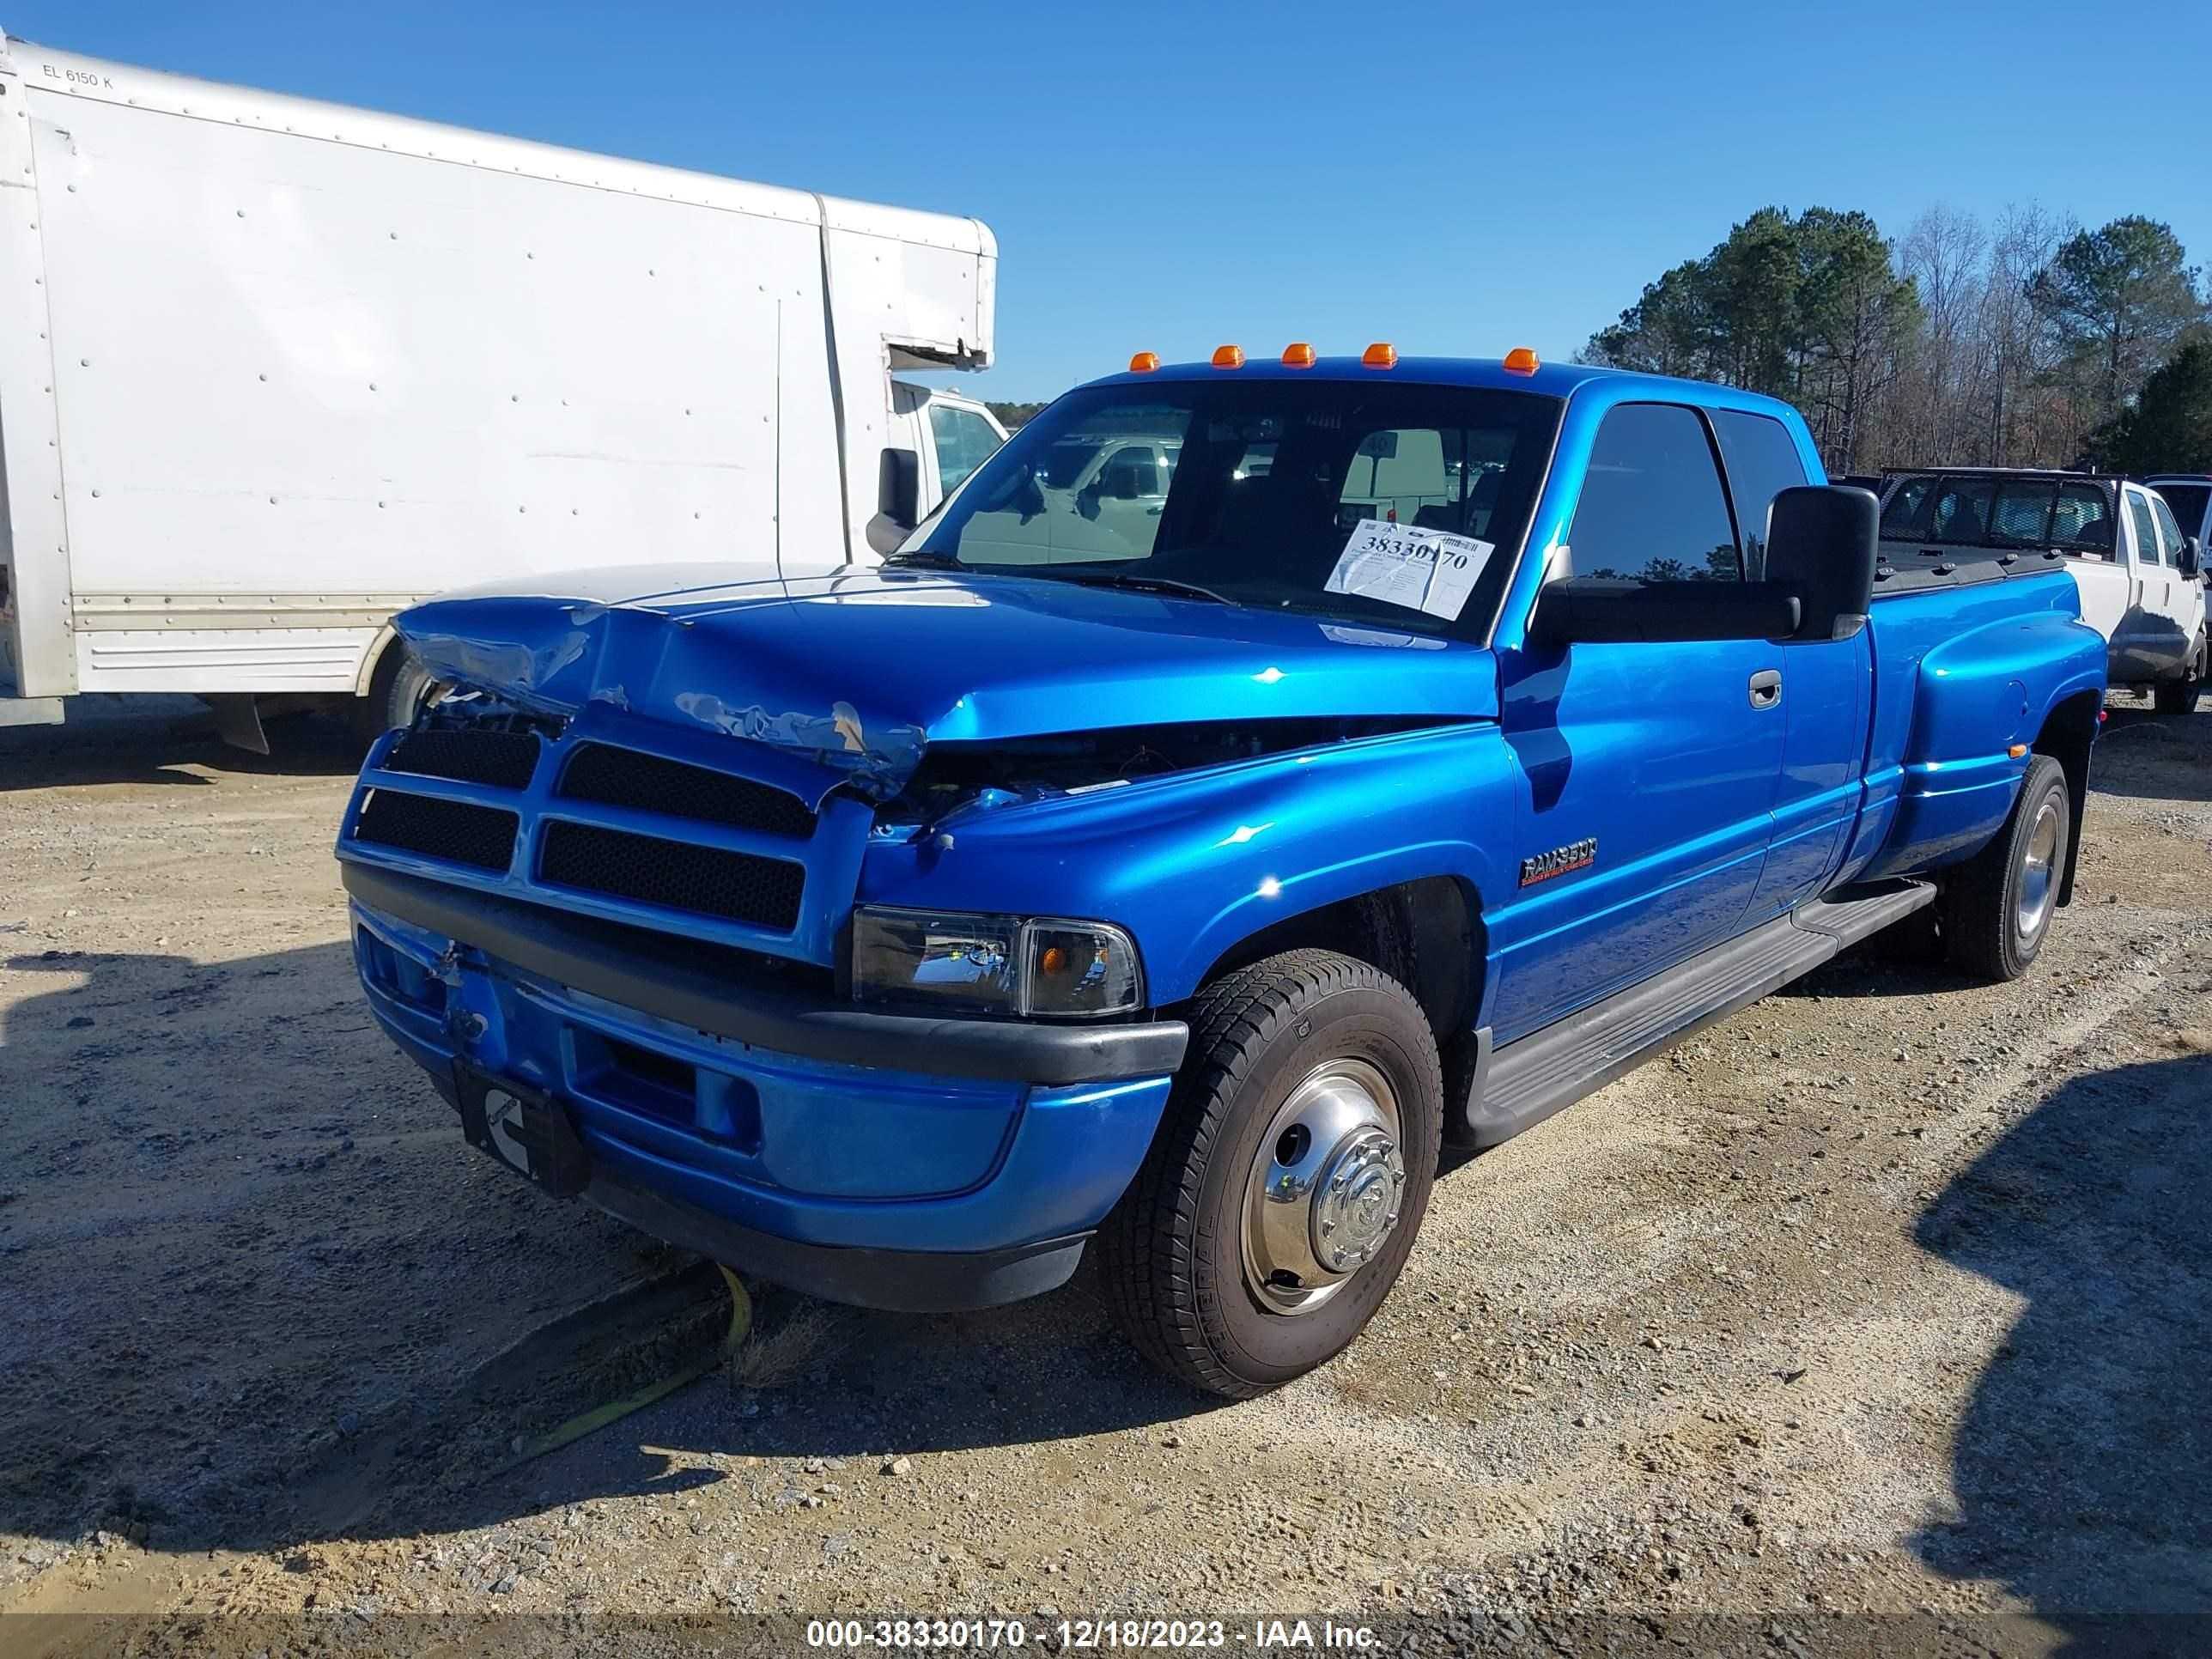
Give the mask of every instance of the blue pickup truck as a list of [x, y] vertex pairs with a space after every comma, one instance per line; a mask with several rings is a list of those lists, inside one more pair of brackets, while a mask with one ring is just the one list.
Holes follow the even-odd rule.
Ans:
[[[2033, 554], [1881, 564], [1873, 495], [1827, 484], [1802, 419], [1784, 404], [1705, 384], [1538, 362], [1407, 360], [1380, 346], [1358, 359], [1154, 363], [1073, 390], [1032, 421], [878, 568], [803, 580], [737, 580], [711, 568], [575, 574], [423, 604], [398, 627], [444, 695], [371, 750], [337, 841], [360, 973], [378, 1021], [428, 1073], [475, 1144], [540, 1183], [771, 1281], [860, 1304], [923, 1311], [993, 1305], [1056, 1287], [1094, 1250], [1105, 1297], [1135, 1346], [1176, 1378], [1230, 1397], [1274, 1388], [1343, 1350], [1395, 1281], [1426, 1208], [1443, 1144], [1491, 1146], [1882, 927], [1914, 927], [1973, 975], [2023, 974], [2069, 894], [2106, 658], [2061, 558]], [[899, 518], [898, 457], [885, 458], [886, 520]]]

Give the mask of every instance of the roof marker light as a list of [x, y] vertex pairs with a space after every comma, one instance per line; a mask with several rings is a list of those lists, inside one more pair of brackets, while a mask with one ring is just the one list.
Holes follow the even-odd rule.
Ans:
[[1212, 366], [1217, 368], [1237, 369], [1245, 366], [1245, 355], [1242, 347], [1236, 344], [1224, 344], [1216, 348], [1211, 358]]
[[1148, 373], [1157, 370], [1161, 364], [1158, 353], [1145, 349], [1133, 354], [1129, 362], [1129, 371], [1134, 373]]
[[1310, 343], [1300, 342], [1286, 346], [1282, 355], [1281, 362], [1287, 367], [1304, 368], [1313, 367], [1316, 361], [1316, 349]]
[[1361, 360], [1363, 366], [1370, 368], [1388, 369], [1395, 368], [1398, 361], [1398, 354], [1394, 344], [1378, 342], [1370, 344], [1363, 353]]
[[1536, 353], [1532, 349], [1523, 346], [1512, 349], [1503, 360], [1503, 367], [1506, 371], [1519, 374], [1533, 374], [1540, 365]]

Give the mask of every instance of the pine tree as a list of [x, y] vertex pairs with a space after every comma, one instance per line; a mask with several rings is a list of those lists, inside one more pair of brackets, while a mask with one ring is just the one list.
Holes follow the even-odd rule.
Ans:
[[2137, 401], [2092, 434], [2088, 440], [2089, 458], [2100, 468], [2140, 475], [2163, 472], [2212, 472], [2212, 342], [2200, 337], [2184, 345], [2170, 360], [2147, 377]]

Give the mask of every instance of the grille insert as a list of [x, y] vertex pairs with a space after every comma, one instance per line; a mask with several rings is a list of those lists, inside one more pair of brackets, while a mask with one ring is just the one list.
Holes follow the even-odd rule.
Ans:
[[795, 839], [812, 836], [816, 817], [800, 799], [771, 785], [653, 755], [601, 744], [580, 745], [565, 767], [557, 791], [563, 798], [664, 814]]
[[477, 728], [438, 729], [410, 730], [397, 742], [383, 763], [388, 770], [510, 789], [526, 788], [535, 770], [539, 748], [538, 739], [530, 732]]
[[577, 823], [557, 821], [544, 823], [538, 873], [544, 881], [677, 910], [694, 912], [785, 933], [795, 927], [805, 878], [804, 867], [790, 862]]
[[519, 819], [514, 812], [463, 802], [380, 789], [371, 792], [356, 822], [355, 839], [399, 848], [424, 856], [503, 873], [511, 865]]

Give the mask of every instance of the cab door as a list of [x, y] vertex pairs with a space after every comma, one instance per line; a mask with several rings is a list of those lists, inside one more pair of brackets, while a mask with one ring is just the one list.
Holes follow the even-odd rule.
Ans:
[[2181, 665], [2192, 642], [2183, 635], [2177, 617], [2176, 574], [2162, 554], [2154, 513], [2148, 493], [2132, 484], [2124, 486], [2124, 525], [2132, 544], [2132, 600], [2113, 642], [2115, 672], [2148, 678], [2172, 672]]
[[[1510, 1042], [1740, 931], [1757, 891], [1771, 837], [1775, 781], [1783, 767], [1787, 700], [1768, 691], [1783, 668], [1783, 647], [1765, 641], [1528, 645], [1501, 652], [1504, 734], [1519, 763], [1519, 793], [1511, 836], [1518, 886], [1499, 903], [1485, 895], [1501, 972], [1490, 1020], [1497, 1042]], [[1607, 410], [1596, 431], [1565, 547], [1548, 573], [1644, 580], [1741, 581], [1744, 570], [1710, 427], [1701, 412], [1680, 404], [1638, 402]]]
[[[1820, 895], [1838, 868], [1862, 806], [1872, 695], [1872, 644], [1867, 630], [1861, 627], [1846, 639], [1788, 641], [1778, 645], [1784, 752], [1772, 799], [1773, 834], [1748, 921], [1756, 922]], [[1807, 484], [1814, 476], [1790, 428], [1769, 416], [1715, 409], [1707, 414], [1717, 439], [1747, 578], [1765, 579], [1767, 526], [1773, 498], [1782, 489]]]
[[2150, 499], [2159, 527], [2167, 567], [2171, 574], [2172, 614], [2184, 640], [2192, 645], [2203, 635], [2205, 617], [2205, 590], [2201, 571], [2192, 574], [2182, 569], [2185, 534], [2163, 493], [2154, 493]]

